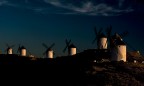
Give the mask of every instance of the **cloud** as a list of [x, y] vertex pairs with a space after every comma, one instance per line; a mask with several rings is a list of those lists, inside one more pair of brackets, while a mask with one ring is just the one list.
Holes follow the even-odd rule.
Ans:
[[122, 6], [125, 0], [119, 0], [119, 4], [118, 2], [119, 7], [123, 7]]
[[[52, 5], [56, 7], [57, 7], [61, 8], [66, 9], [73, 11], [69, 13], [72, 14], [78, 14], [93, 15], [106, 16], [110, 16], [119, 15], [125, 13], [131, 12], [134, 10], [132, 9], [129, 7], [128, 7], [124, 9], [119, 9], [122, 7], [125, 0], [118, 0], [118, 2], [119, 8], [117, 8], [113, 6], [109, 5], [106, 3], [99, 3], [97, 4], [91, 1], [89, 1], [81, 3], [81, 5], [79, 6], [77, 6], [73, 4], [68, 3], [66, 4], [62, 2], [59, 0], [44, 0], [44, 2]], [[63, 14], [70, 14], [66, 12], [66, 13]]]
[[0, 6], [7, 4], [9, 2], [6, 0], [0, 0]]
[[35, 12], [41, 12], [45, 9], [41, 8], [37, 8], [33, 9]]
[[[38, 7], [28, 6], [27, 3], [29, 3], [29, 0], [24, 0], [23, 3], [15, 2], [12, 1], [14, 0], [0, 0], [0, 6], [8, 6], [16, 8], [20, 8], [25, 9], [33, 10]], [[41, 11], [36, 11], [39, 12]]]
[[28, 0], [24, 0], [25, 3], [29, 3], [29, 1]]
[[[102, 2], [95, 1], [91, 0], [87, 1], [89, 0], [85, 0], [79, 1], [78, 5], [77, 3], [70, 3], [75, 1], [70, 0], [48, 0], [38, 1], [41, 2], [45, 2], [42, 4], [47, 4], [47, 6], [45, 5], [46, 6], [39, 5], [35, 5], [34, 1], [24, 0], [23, 3], [24, 4], [17, 2], [18, 3], [11, 1], [13, 0], [0, 0], [0, 6], [4, 5], [13, 7], [29, 9], [29, 10], [33, 10], [35, 12], [47, 13], [58, 14], [74, 15], [75, 14], [80, 15], [78, 14], [82, 15], [86, 15], [101, 16], [113, 16], [120, 15], [126, 13], [128, 13], [134, 11], [131, 7], [124, 7], [123, 9], [123, 6], [126, 0], [115, 0], [118, 1], [117, 4], [118, 6], [117, 7], [109, 4], [104, 0], [102, 0]], [[29, 3], [30, 2], [32, 3]], [[27, 4], [28, 3], [30, 4]]]
[[5, 6], [3, 5], [8, 6], [16, 7], [17, 5], [9, 2], [8, 0], [0, 0], [0, 6]]

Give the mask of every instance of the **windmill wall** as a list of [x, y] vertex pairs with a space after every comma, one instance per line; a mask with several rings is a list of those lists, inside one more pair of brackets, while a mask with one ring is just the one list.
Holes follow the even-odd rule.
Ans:
[[75, 55], [76, 53], [76, 48], [70, 48], [70, 55]]
[[112, 49], [111, 54], [111, 61], [122, 61], [126, 62], [126, 45], [118, 45], [118, 46]]
[[21, 49], [21, 56], [26, 56], [26, 49]]
[[107, 49], [107, 38], [105, 37], [101, 38], [100, 37], [99, 45], [99, 49]]
[[53, 50], [49, 50], [51, 51], [48, 51], [47, 56], [49, 58], [53, 58]]
[[12, 54], [12, 48], [10, 48], [9, 50], [8, 48], [7, 54]]

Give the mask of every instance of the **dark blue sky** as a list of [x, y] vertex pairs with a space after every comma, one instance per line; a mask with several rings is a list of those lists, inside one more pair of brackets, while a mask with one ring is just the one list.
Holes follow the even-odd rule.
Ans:
[[6, 47], [5, 44], [7, 43], [10, 45], [15, 44], [16, 46], [14, 48], [14, 53], [16, 53], [18, 47], [18, 43], [23, 45], [32, 53], [37, 56], [42, 57], [42, 53], [46, 50], [45, 49], [42, 45], [43, 42], [49, 46], [53, 43], [57, 44], [53, 47], [53, 48], [56, 54], [55, 57], [58, 55], [67, 55], [62, 52], [65, 46], [65, 39], [71, 39], [74, 44], [78, 47], [80, 51], [82, 51], [86, 49], [92, 49], [96, 47], [96, 45], [97, 44], [93, 45], [91, 43], [95, 37], [95, 35], [93, 29], [95, 25], [98, 29], [102, 27], [105, 28], [110, 25], [114, 26], [113, 27], [113, 33], [116, 32], [121, 33], [125, 31], [129, 31], [129, 32], [128, 36], [124, 38], [125, 40], [138, 50], [139, 50], [144, 53], [143, 46], [144, 48], [144, 38], [143, 40], [144, 34], [143, 35], [144, 29], [144, 5], [142, 0], [76, 0], [78, 1], [70, 0], [0, 0], [0, 40], [1, 38], [0, 46], [0, 50], [1, 50], [3, 54]]

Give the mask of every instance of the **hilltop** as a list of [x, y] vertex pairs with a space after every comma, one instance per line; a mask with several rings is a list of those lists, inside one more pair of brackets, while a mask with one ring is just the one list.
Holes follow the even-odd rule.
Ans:
[[[141, 55], [131, 54], [132, 53], [127, 54], [127, 60], [130, 62], [125, 62], [121, 61], [117, 62], [110, 62], [109, 60], [110, 56], [109, 52], [104, 50], [98, 53], [94, 51], [97, 51], [95, 50], [87, 50], [85, 51], [72, 56], [63, 56], [52, 59], [46, 58], [42, 58], [28, 57], [16, 55], [14, 54], [10, 55], [0, 54], [0, 64], [8, 65], [12, 65], [14, 64], [19, 65], [18, 70], [19, 71], [15, 73], [21, 73], [18, 77], [19, 78], [29, 77], [30, 78], [25, 81], [34, 80], [39, 84], [38, 77], [42, 80], [44, 80], [43, 84], [49, 85], [51, 82], [51, 86], [55, 86], [57, 84], [51, 81], [60, 82], [59, 85], [68, 86], [143, 86], [144, 84], [144, 64], [140, 62], [144, 61], [143, 60], [143, 56], [142, 58]], [[8, 75], [13, 76], [13, 74], [12, 73], [8, 73]], [[28, 64], [26, 67], [22, 66], [23, 64], [27, 65]], [[137, 60], [136, 64], [133, 60]], [[27, 71], [23, 73], [25, 74], [22, 74], [23, 71]], [[13, 72], [13, 69], [9, 71]], [[50, 81], [46, 81], [50, 79]]]

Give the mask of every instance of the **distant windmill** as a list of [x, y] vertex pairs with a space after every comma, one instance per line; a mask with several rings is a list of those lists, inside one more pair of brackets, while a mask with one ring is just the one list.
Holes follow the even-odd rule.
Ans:
[[27, 51], [29, 55], [29, 57], [34, 57], [34, 55], [30, 52], [31, 51], [27, 49]]
[[24, 46], [20, 46], [20, 45], [19, 43], [18, 51], [16, 51], [20, 53], [20, 56], [26, 56], [26, 48]]
[[7, 54], [13, 54], [13, 49], [12, 48], [16, 45], [11, 45], [11, 46], [7, 44], [6, 43], [7, 49], [6, 48]]
[[46, 55], [47, 58], [53, 58], [53, 52], [52, 47], [54, 47], [55, 43], [51, 44], [52, 45], [48, 47], [45, 43], [42, 43], [42, 45], [46, 48], [46, 52], [45, 50], [44, 55]]
[[96, 26], [94, 29], [96, 37], [95, 38], [92, 43], [93, 45], [96, 41], [97, 43], [97, 48], [100, 49], [107, 49], [107, 38], [103, 32], [102, 33], [103, 28], [100, 28], [99, 32], [98, 30], [97, 32]]
[[76, 54], [76, 50], [77, 50], [75, 45], [73, 43], [72, 44], [70, 39], [69, 42], [66, 38], [65, 43], [66, 41], [66, 46], [63, 51], [64, 53], [68, 48], [68, 55], [70, 55], [71, 56]]

